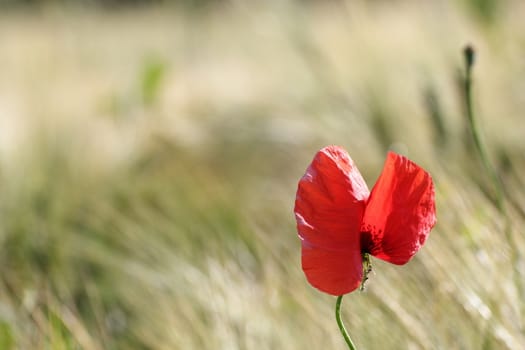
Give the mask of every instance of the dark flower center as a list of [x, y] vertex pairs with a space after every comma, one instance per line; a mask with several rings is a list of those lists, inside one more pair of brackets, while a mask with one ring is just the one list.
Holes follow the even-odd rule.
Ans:
[[372, 239], [373, 235], [371, 231], [369, 230], [367, 231], [361, 231], [360, 236], [360, 243], [361, 253], [363, 254], [367, 254], [371, 253], [372, 243]]

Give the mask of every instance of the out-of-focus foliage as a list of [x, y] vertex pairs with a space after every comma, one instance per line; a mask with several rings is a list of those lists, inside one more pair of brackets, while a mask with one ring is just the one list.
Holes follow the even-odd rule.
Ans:
[[467, 3], [470, 8], [474, 14], [476, 16], [486, 24], [491, 24], [495, 20], [499, 19], [499, 12], [506, 7], [507, 0], [468, 0]]
[[162, 82], [165, 74], [166, 68], [165, 64], [158, 59], [150, 58], [145, 62], [141, 79], [141, 92], [143, 101], [145, 105], [151, 105], [155, 103], [159, 93], [162, 86]]
[[[0, 12], [0, 306], [0, 349], [332, 349], [345, 348], [333, 317], [334, 299], [309, 287], [300, 268], [300, 250], [292, 210], [297, 182], [316, 151], [327, 144], [339, 144], [348, 149], [369, 184], [374, 183], [389, 148], [406, 154], [434, 175], [439, 222], [415, 260], [401, 268], [373, 260], [374, 268], [365, 293], [355, 293], [345, 298], [344, 317], [358, 347], [372, 349], [523, 349], [524, 302], [516, 280], [525, 278], [522, 265], [525, 242], [520, 232], [525, 223], [525, 145], [523, 141], [525, 26], [522, 1], [470, 6], [468, 1], [252, 2], [235, 1], [203, 11], [167, 4], [138, 7], [125, 11], [80, 10], [76, 5], [49, 1], [33, 3], [45, 11]], [[506, 238], [505, 221], [494, 205], [490, 182], [472, 147], [464, 114], [460, 83], [463, 45], [469, 41], [477, 48], [474, 83], [475, 108], [490, 155], [504, 184], [513, 240]], [[478, 6], [497, 6], [489, 22], [479, 18]]]
[[158, 4], [163, 2], [163, 0], [0, 0], [0, 5], [11, 6], [47, 6], [51, 5], [58, 6], [63, 5], [78, 4], [84, 6], [105, 5], [103, 6], [122, 5], [120, 6], [129, 5], [145, 5]]

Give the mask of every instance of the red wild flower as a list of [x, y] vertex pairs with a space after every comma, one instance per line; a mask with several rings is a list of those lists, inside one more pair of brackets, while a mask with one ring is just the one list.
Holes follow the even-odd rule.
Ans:
[[366, 184], [347, 152], [339, 146], [328, 146], [319, 151], [299, 182], [295, 203], [295, 214], [298, 232], [302, 246], [302, 268], [311, 285], [324, 292], [337, 296], [348, 293], [359, 287], [363, 277], [362, 255], [367, 253], [391, 263], [401, 265], [407, 263], [414, 254], [421, 248], [436, 221], [433, 183], [430, 175], [416, 164], [401, 155], [389, 152], [381, 174], [370, 194]]

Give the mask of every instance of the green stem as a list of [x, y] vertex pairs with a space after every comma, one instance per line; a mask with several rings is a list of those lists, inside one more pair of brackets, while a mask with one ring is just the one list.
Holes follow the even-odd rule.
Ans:
[[356, 350], [356, 348], [351, 339], [342, 321], [341, 316], [341, 306], [343, 295], [342, 295], [337, 298], [336, 305], [336, 309], [335, 311], [337, 323], [345, 341], [347, 344], [349, 349], [352, 350]]
[[[475, 58], [475, 51], [471, 46], [467, 46], [464, 50], [464, 55], [466, 67], [466, 72], [464, 84], [466, 108], [467, 116], [472, 136], [477, 152], [480, 157], [484, 167], [490, 177], [496, 193], [496, 205], [498, 210], [505, 220], [504, 235], [510, 247], [510, 255], [511, 263], [514, 267], [513, 272], [513, 279], [518, 295], [525, 295], [525, 287], [519, 273], [518, 267], [521, 257], [521, 255], [517, 248], [517, 244], [512, 231], [512, 224], [510, 216], [505, 205], [505, 193], [503, 184], [494, 166], [490, 161], [486, 150], [481, 140], [480, 133], [476, 121], [475, 115], [473, 111], [471, 94], [472, 78], [472, 70]], [[525, 305], [521, 304], [520, 311], [521, 320], [525, 320]]]
[[464, 51], [466, 67], [466, 71], [464, 83], [465, 95], [466, 111], [472, 138], [477, 152], [485, 169], [489, 176], [494, 187], [496, 197], [495, 199], [498, 210], [505, 215], [506, 211], [504, 205], [504, 193], [502, 184], [493, 165], [490, 161], [485, 147], [481, 139], [480, 133], [474, 113], [473, 109], [471, 93], [472, 89], [472, 68], [474, 64], [475, 56], [475, 51], [471, 46], [467, 46]]

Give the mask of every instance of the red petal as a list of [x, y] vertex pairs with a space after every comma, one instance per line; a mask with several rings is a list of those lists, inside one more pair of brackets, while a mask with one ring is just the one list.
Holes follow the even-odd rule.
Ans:
[[[348, 248], [344, 251], [334, 251], [308, 247], [303, 245], [302, 250], [302, 268], [310, 284], [316, 288], [326, 293], [336, 296], [343, 295], [353, 291], [359, 287], [362, 279], [362, 259], [359, 247], [355, 249]], [[356, 240], [354, 244], [358, 247], [360, 243]]]
[[299, 182], [295, 204], [295, 213], [298, 231], [302, 244], [302, 266], [308, 280], [313, 286], [324, 292], [334, 295], [340, 295], [350, 292], [359, 286], [362, 276], [362, 272], [360, 240], [360, 229], [366, 201], [369, 191], [361, 175], [345, 150], [336, 146], [328, 146], [319, 151], [304, 175]]
[[395, 264], [405, 264], [420, 248], [424, 243], [430, 231], [436, 222], [434, 195], [434, 188], [431, 176], [416, 164], [404, 157], [391, 152], [387, 156], [383, 170], [377, 182], [373, 188], [364, 214], [362, 230], [362, 248], [376, 257]]

